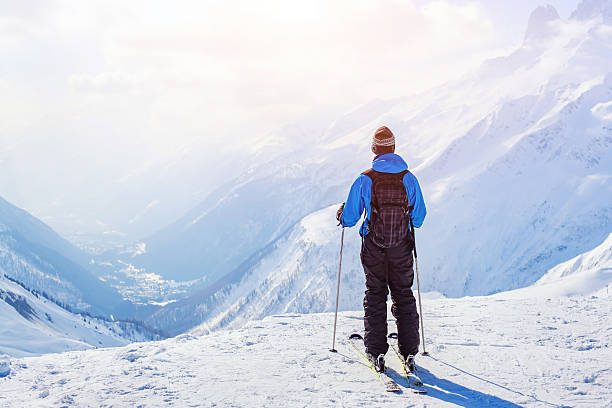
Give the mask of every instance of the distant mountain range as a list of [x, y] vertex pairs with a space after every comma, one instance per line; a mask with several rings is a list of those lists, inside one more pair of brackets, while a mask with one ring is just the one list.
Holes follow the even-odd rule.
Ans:
[[[351, 182], [371, 161], [369, 143], [373, 129], [385, 123], [397, 134], [398, 150], [420, 181], [430, 213], [418, 235], [422, 289], [454, 296], [487, 294], [532, 285], [552, 267], [599, 246], [612, 230], [612, 110], [612, 29], [602, 12], [609, 2], [583, 1], [570, 20], [560, 20], [554, 8], [537, 8], [531, 16], [524, 43], [509, 55], [484, 62], [478, 70], [458, 80], [419, 95], [388, 101], [375, 101], [335, 120], [321, 135], [312, 134], [307, 145], [259, 165], [212, 194], [208, 199], [174, 224], [147, 240], [147, 253], [134, 259], [175, 280], [206, 276], [209, 287], [155, 313], [148, 322], [178, 333], [202, 320], [204, 331], [283, 311], [330, 311], [339, 235], [333, 230], [333, 206], [320, 213], [312, 212], [344, 200]], [[346, 285], [362, 290], [356, 231], [347, 231], [348, 253]], [[362, 297], [349, 290], [344, 304], [350, 309], [359, 306]], [[328, 246], [313, 244], [307, 237], [313, 234]]]
[[131, 342], [163, 338], [163, 333], [146, 327], [134, 318], [148, 308], [125, 301], [116, 290], [94, 276], [89, 269], [88, 256], [62, 238], [48, 226], [25, 211], [0, 198], [0, 321], [0, 354], [6, 353], [15, 357], [96, 347], [120, 346]]
[[117, 291], [97, 278], [88, 270], [89, 256], [62, 238], [48, 226], [25, 211], [14, 206], [0, 197], [0, 269], [10, 278], [17, 280], [31, 289], [52, 294], [54, 298], [78, 311], [86, 311], [94, 314], [128, 316], [134, 313], [135, 306], [125, 301]]
[[6, 277], [4, 269], [0, 268], [0, 318], [2, 322], [0, 329], [0, 355], [5, 354], [18, 357], [57, 352], [124, 345], [136, 341], [156, 340], [162, 338], [162, 333], [147, 328], [137, 321], [117, 321], [113, 319], [104, 319], [86, 314], [77, 314], [70, 311], [66, 305], [60, 305], [46, 293], [27, 289], [19, 283]]

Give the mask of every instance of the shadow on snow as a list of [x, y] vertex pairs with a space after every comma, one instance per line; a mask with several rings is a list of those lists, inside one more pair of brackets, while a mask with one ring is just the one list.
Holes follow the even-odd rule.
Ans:
[[[427, 392], [426, 396], [467, 408], [470, 407], [503, 407], [520, 408], [521, 406], [515, 403], [511, 402], [490, 394], [483, 393], [445, 379], [438, 378], [428, 370], [419, 366], [418, 371], [419, 377], [423, 380], [425, 388]], [[402, 386], [409, 388], [405, 376], [387, 367], [387, 374]]]
[[[440, 378], [421, 366], [419, 366], [418, 373], [425, 385], [427, 392], [427, 396], [465, 407], [481, 407], [485, 406], [498, 407], [520, 407], [520, 405], [490, 394], [483, 393], [448, 380]], [[466, 375], [524, 397], [530, 398], [537, 402], [554, 407], [562, 408], [563, 406], [545, 401], [541, 400], [534, 396], [526, 394], [473, 374], [458, 367], [431, 356], [428, 356], [433, 360], [441, 364], [454, 369]], [[388, 373], [395, 381], [404, 386], [408, 387], [407, 381], [403, 375], [392, 370], [388, 369]]]
[[[439, 378], [427, 369], [419, 365], [418, 369], [418, 373], [423, 382], [427, 393], [422, 396], [433, 398], [467, 408], [484, 407], [507, 407], [511, 408], [520, 407], [522, 406], [491, 394], [484, 393], [461, 385], [446, 379]], [[451, 364], [434, 357], [430, 355], [429, 358], [438, 363], [454, 369], [463, 374], [521, 396], [545, 405], [557, 408], [568, 408], [565, 406], [552, 403], [539, 399], [537, 397], [518, 391], [471, 373]], [[387, 366], [386, 374], [398, 384], [404, 388], [408, 389], [409, 387], [407, 380], [403, 373], [399, 373], [392, 368]], [[367, 364], [360, 359], [356, 359], [352, 356], [341, 353], [337, 353], [338, 355], [361, 364], [365, 367], [369, 368]]]

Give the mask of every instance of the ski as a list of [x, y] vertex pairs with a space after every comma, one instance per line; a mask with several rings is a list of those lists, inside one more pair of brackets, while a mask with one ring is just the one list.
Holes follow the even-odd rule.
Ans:
[[390, 345], [393, 350], [395, 355], [397, 356], [401, 363], [404, 374], [408, 382], [409, 387], [414, 393], [418, 393], [423, 394], [427, 392], [422, 381], [418, 375], [414, 372], [410, 372], [406, 370], [406, 365], [402, 356], [399, 352], [397, 345], [397, 333], [392, 333], [388, 335], [389, 339], [395, 340], [395, 345], [392, 341]]
[[400, 393], [401, 389], [398, 384], [384, 373], [380, 373], [375, 369], [374, 365], [370, 362], [365, 353], [364, 347], [363, 338], [360, 334], [354, 333], [349, 336], [349, 342], [354, 349], [363, 359], [384, 387], [387, 392], [391, 392]]

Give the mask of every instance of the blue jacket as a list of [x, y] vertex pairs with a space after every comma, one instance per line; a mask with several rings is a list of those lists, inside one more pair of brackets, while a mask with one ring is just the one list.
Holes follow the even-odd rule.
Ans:
[[[351, 187], [341, 218], [341, 222], [344, 227], [352, 227], [359, 221], [365, 208], [366, 213], [366, 217], [360, 229], [360, 235], [363, 236], [367, 235], [367, 223], [370, 218], [371, 210], [371, 199], [372, 181], [368, 176], [361, 174], [355, 181]], [[414, 207], [411, 213], [411, 217], [414, 227], [420, 227], [425, 219], [426, 213], [426, 208], [418, 182], [415, 176], [409, 172], [404, 176], [403, 180], [406, 190], [409, 203]], [[373, 162], [372, 167], [375, 171], [387, 173], [398, 173], [407, 169], [407, 163], [397, 154], [390, 153], [377, 156]]]

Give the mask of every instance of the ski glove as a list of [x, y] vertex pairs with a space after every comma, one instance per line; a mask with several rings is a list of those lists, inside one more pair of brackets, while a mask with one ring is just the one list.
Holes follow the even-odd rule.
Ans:
[[343, 202], [337, 211], [336, 216], [337, 221], [339, 221], [339, 224], [337, 225], [341, 225], [342, 223], [341, 219], [343, 211], [345, 204], [344, 202]]

